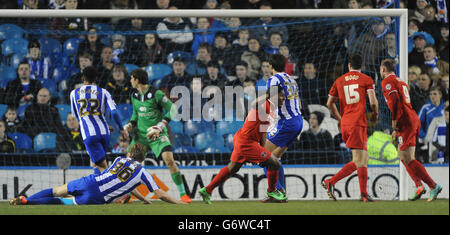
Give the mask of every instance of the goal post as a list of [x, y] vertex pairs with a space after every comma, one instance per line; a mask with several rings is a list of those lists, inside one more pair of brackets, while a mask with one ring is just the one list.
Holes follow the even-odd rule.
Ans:
[[[6, 9], [0, 11], [0, 18], [68, 18], [75, 17], [98, 18], [107, 18], [116, 17], [133, 18], [137, 17], [142, 18], [160, 18], [173, 16], [178, 17], [232, 17], [247, 18], [270, 17], [294, 18], [315, 17], [340, 18], [341, 17], [396, 17], [399, 21], [398, 38], [397, 42], [399, 65], [398, 75], [403, 81], [408, 82], [408, 9], [361, 9], [357, 10], [351, 9], [283, 9], [261, 10], [208, 10], [204, 9], [194, 10], [141, 10], [86, 10], [82, 9], [78, 10], [12, 10]], [[399, 200], [407, 200], [407, 193], [410, 183], [404, 166], [400, 162], [399, 167]], [[378, 99], [383, 99], [379, 95]]]

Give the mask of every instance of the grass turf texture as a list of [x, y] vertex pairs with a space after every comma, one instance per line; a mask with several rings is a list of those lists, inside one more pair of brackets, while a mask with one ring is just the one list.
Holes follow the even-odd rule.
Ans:
[[128, 204], [91, 205], [75, 206], [53, 205], [35, 205], [11, 206], [6, 202], [0, 202], [0, 214], [3, 215], [449, 215], [449, 199], [439, 199], [430, 203], [423, 200], [414, 202], [404, 201], [378, 201], [374, 203], [364, 203], [357, 201], [290, 201], [287, 203], [277, 203], [265, 204], [258, 201], [213, 201], [213, 204], [209, 205], [196, 201], [188, 205], [175, 205], [166, 203], [159, 201], [155, 201], [150, 205], [145, 205], [140, 202], [135, 202]]

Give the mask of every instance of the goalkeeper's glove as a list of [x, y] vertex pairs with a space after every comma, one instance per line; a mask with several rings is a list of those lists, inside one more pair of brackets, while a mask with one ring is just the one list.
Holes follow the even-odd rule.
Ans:
[[151, 140], [156, 140], [159, 135], [162, 131], [165, 125], [165, 123], [163, 122], [159, 122], [158, 124], [147, 129], [147, 138]]

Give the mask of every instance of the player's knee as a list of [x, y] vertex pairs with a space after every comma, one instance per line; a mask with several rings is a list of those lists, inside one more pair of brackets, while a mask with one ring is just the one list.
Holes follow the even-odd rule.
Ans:
[[280, 166], [281, 168], [281, 163], [279, 161], [275, 156], [271, 156], [271, 157], [267, 162], [268, 169], [273, 170], [279, 170]]

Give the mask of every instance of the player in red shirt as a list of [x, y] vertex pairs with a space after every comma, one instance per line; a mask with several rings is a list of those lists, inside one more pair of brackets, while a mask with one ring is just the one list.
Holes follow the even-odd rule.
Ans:
[[387, 104], [392, 113], [392, 118], [393, 138], [398, 138], [398, 153], [399, 157], [417, 188], [415, 194], [408, 199], [414, 201], [421, 197], [426, 191], [421, 183], [422, 179], [431, 189], [429, 201], [433, 201], [442, 190], [442, 186], [435, 183], [421, 163], [415, 160], [415, 150], [416, 142], [420, 129], [420, 121], [410, 102], [409, 89], [408, 85], [399, 79], [395, 74], [395, 61], [390, 59], [386, 59], [381, 62], [380, 69], [380, 73], [383, 79], [382, 84], [383, 94]]
[[[352, 149], [352, 161], [346, 164], [339, 172], [329, 179], [323, 181], [322, 186], [326, 189], [330, 199], [336, 200], [334, 193], [334, 185], [340, 180], [348, 176], [357, 170], [360, 188], [361, 197], [361, 201], [368, 202], [374, 201], [368, 196], [367, 189], [367, 167], [368, 163], [367, 138], [366, 96], [369, 97], [370, 106], [373, 112], [372, 119], [376, 121], [378, 114], [378, 102], [375, 94], [373, 78], [361, 73], [362, 61], [361, 55], [355, 54], [350, 57], [348, 66], [349, 72], [343, 75], [336, 80], [330, 90], [327, 105], [331, 112], [336, 118], [342, 134], [342, 138], [348, 148]], [[339, 101], [340, 107], [340, 113], [336, 106], [336, 101]]]
[[214, 188], [222, 184], [231, 176], [237, 172], [245, 162], [261, 163], [268, 167], [267, 173], [268, 179], [268, 186], [267, 195], [279, 201], [286, 200], [288, 197], [275, 188], [278, 178], [278, 171], [280, 167], [280, 161], [272, 153], [263, 147], [265, 143], [267, 134], [266, 133], [270, 123], [270, 118], [276, 119], [277, 104], [283, 104], [285, 97], [284, 90], [280, 85], [274, 88], [279, 89], [272, 94], [268, 91], [264, 100], [256, 103], [257, 109], [252, 109], [247, 116], [243, 126], [235, 135], [233, 139], [234, 149], [231, 156], [229, 164], [220, 170], [219, 172], [207, 186], [202, 188], [199, 192], [206, 204], [211, 204], [210, 197]]

